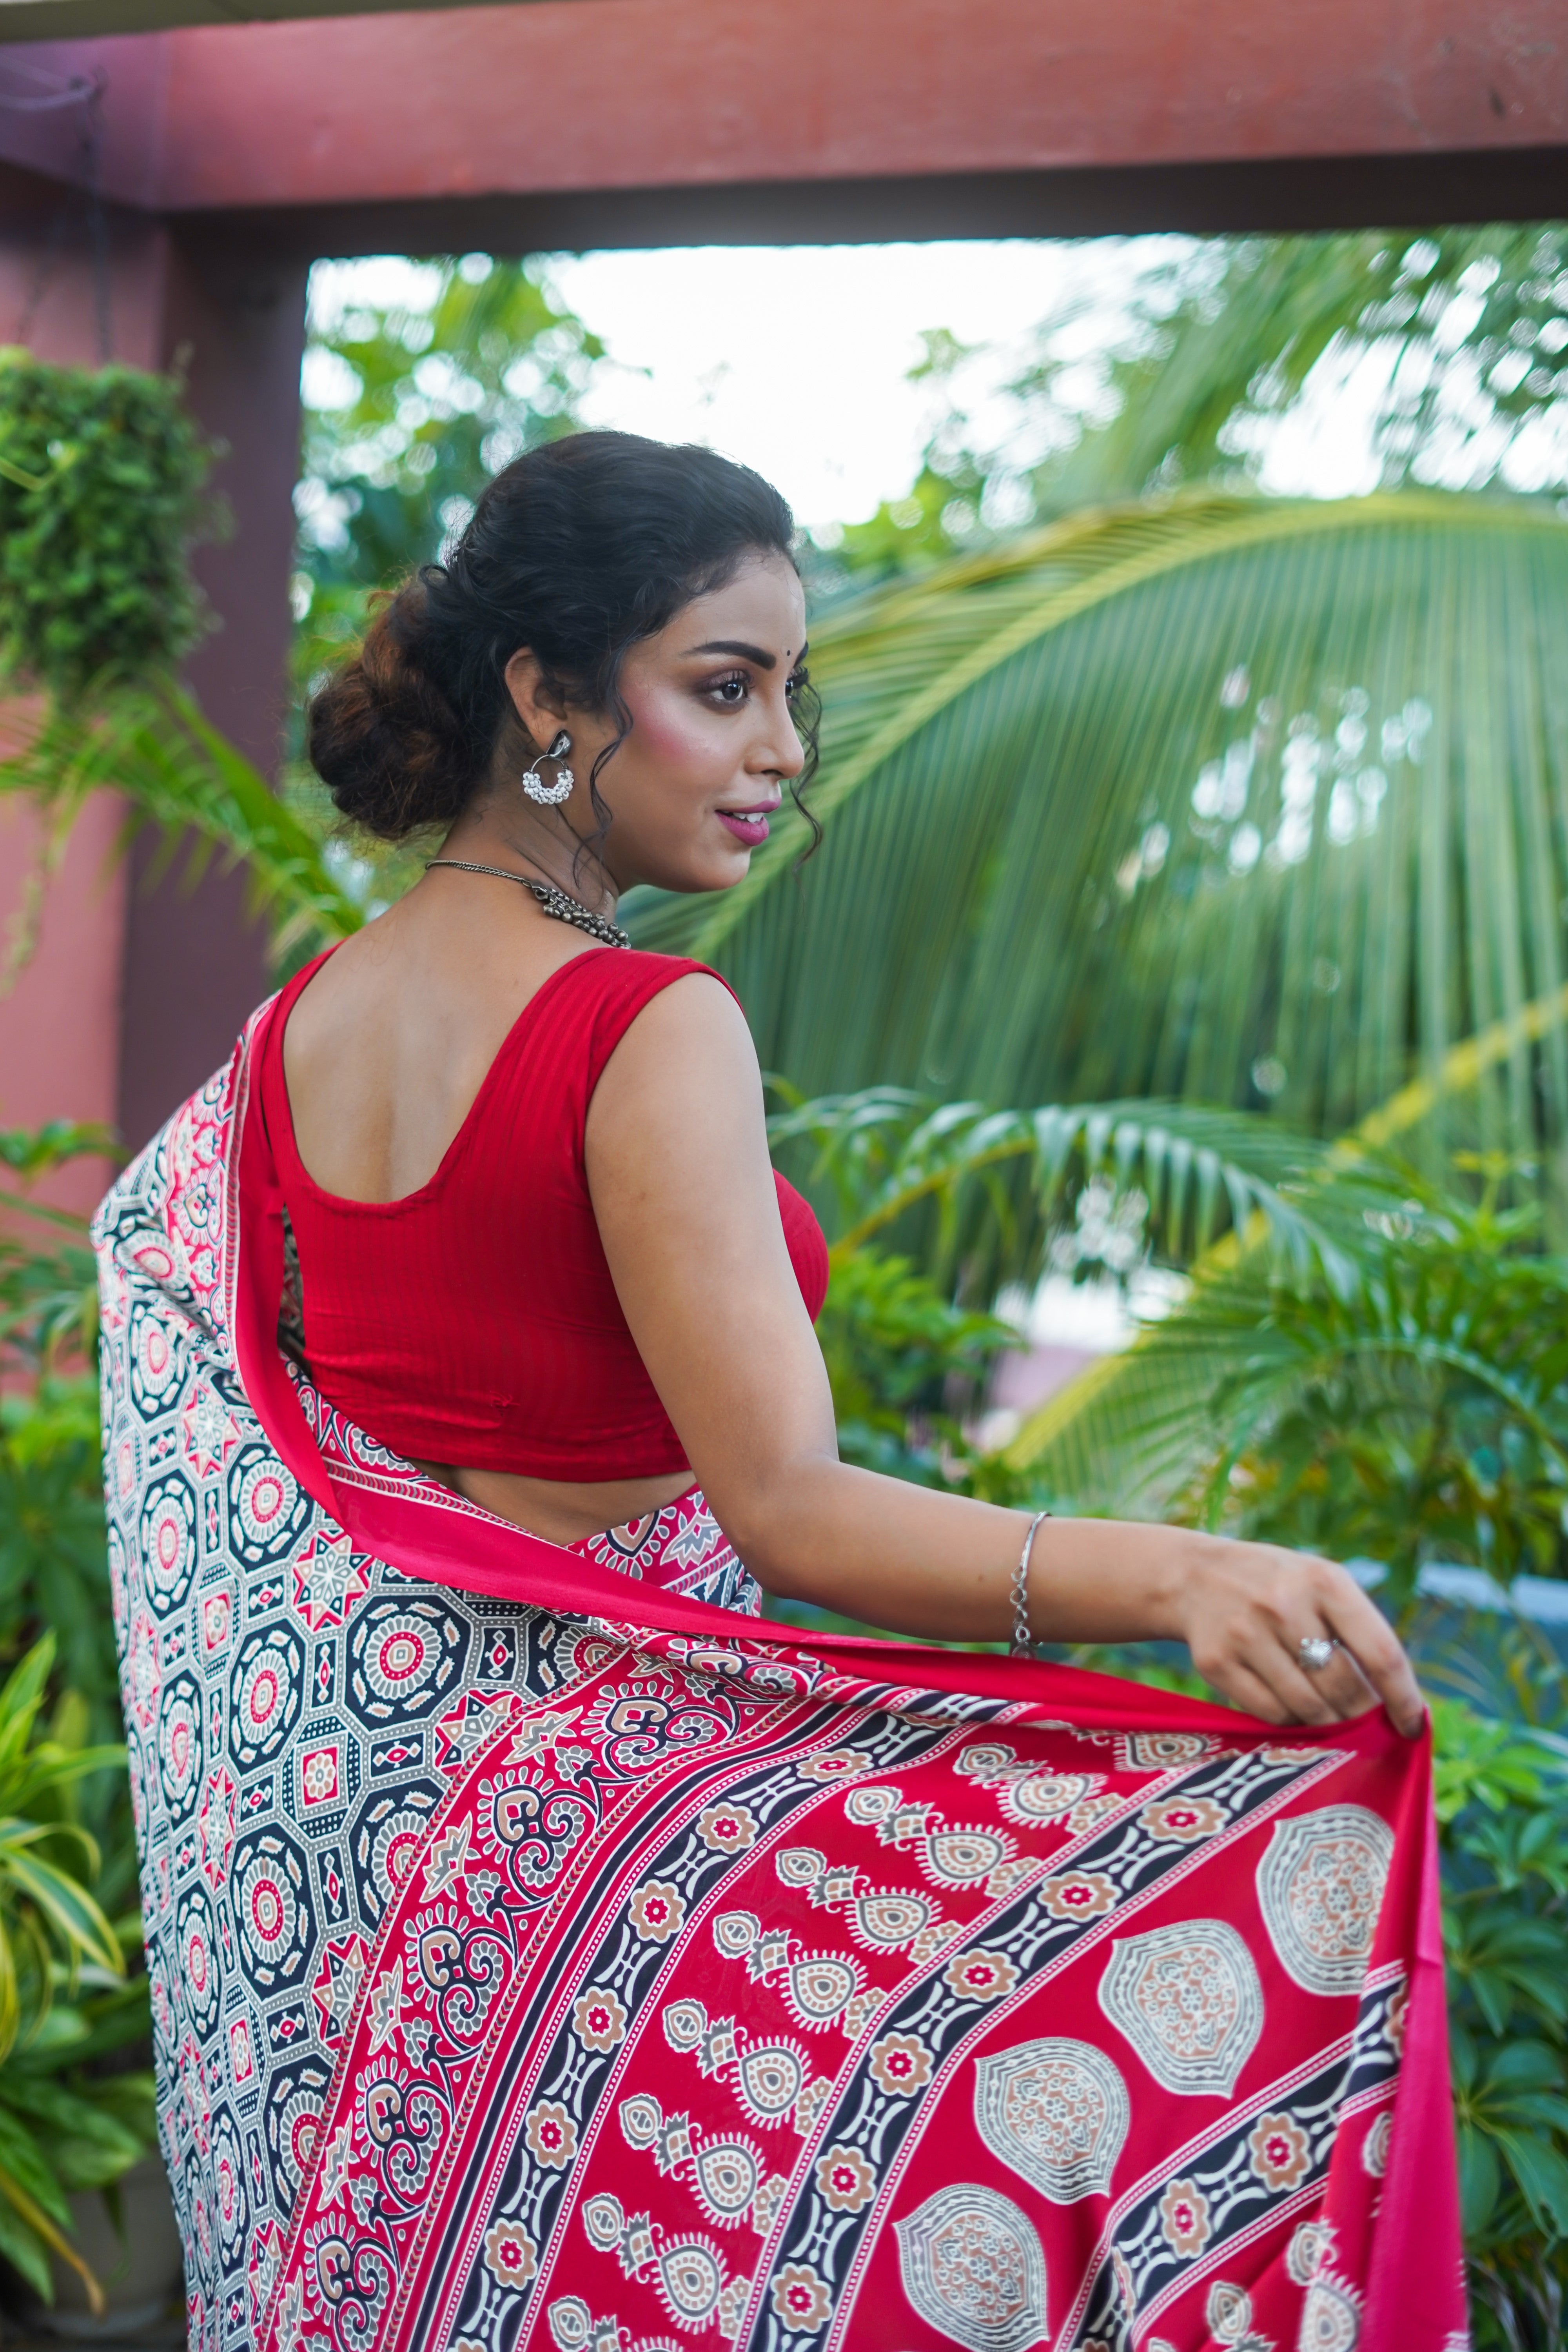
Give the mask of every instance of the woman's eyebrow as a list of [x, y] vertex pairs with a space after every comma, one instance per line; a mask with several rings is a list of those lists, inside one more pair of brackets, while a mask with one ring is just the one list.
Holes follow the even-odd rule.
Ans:
[[756, 646], [743, 641], [713, 641], [688, 649], [690, 656], [723, 654], [747, 659], [760, 667], [770, 670], [776, 667], [776, 659], [773, 655]]

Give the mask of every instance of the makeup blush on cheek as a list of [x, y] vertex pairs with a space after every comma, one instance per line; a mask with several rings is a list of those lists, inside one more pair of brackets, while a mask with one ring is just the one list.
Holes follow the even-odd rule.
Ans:
[[733, 734], [716, 715], [693, 707], [685, 695], [650, 693], [628, 703], [633, 717], [633, 740], [644, 772], [706, 792], [727, 782], [736, 764]]

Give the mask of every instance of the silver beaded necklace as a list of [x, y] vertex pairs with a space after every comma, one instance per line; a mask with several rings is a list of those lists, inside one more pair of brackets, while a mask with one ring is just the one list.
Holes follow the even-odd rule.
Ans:
[[443, 866], [516, 881], [529, 890], [547, 916], [570, 923], [609, 946], [631, 949], [631, 935], [605, 917], [594, 911], [552, 883], [494, 866], [440, 857], [426, 863], [425, 871]]

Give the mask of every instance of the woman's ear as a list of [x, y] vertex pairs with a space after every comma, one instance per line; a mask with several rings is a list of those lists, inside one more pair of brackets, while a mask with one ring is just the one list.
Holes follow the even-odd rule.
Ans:
[[531, 649], [524, 646], [513, 654], [504, 670], [505, 680], [516, 714], [536, 748], [547, 745], [565, 718], [565, 706], [559, 696], [548, 688], [540, 664]]

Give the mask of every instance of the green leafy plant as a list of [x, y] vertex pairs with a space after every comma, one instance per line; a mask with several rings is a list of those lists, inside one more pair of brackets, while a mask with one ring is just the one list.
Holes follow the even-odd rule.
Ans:
[[[7, 1377], [0, 1399], [0, 1666], [12, 1664], [47, 1633], [57, 1644], [57, 1685], [83, 1714], [83, 1737], [100, 1744], [119, 1738], [119, 1681], [109, 1593], [95, 1354], [99, 1322], [96, 1272], [84, 1220], [35, 1199], [26, 1186], [73, 1159], [108, 1150], [111, 1139], [97, 1128], [57, 1122], [43, 1129], [0, 1131], [0, 1160], [26, 1179], [23, 1191], [0, 1196], [0, 1361]], [[81, 1791], [82, 1816], [102, 1852], [101, 1891], [113, 1907], [135, 1906], [136, 1865], [128, 1784], [122, 1770], [96, 1773]]]
[[52, 2299], [51, 2257], [81, 2271], [91, 2304], [100, 2296], [71, 2244], [71, 2196], [112, 2185], [155, 2144], [152, 2080], [141, 2061], [149, 2028], [146, 1977], [126, 1971], [141, 1946], [132, 1821], [119, 1727], [119, 1686], [109, 1596], [96, 1375], [97, 1284], [83, 1220], [36, 1200], [26, 1189], [75, 1157], [105, 1151], [111, 1140], [99, 1129], [57, 1121], [43, 1129], [0, 1132], [0, 1161], [22, 1181], [0, 1217], [0, 1340], [9, 1381], [0, 1402], [0, 1658], [13, 1668], [0, 1696], [0, 2252], [45, 2299]]
[[1322, 1147], [1270, 1121], [1178, 1103], [1145, 1099], [1055, 1104], [1021, 1111], [971, 1102], [944, 1103], [906, 1089], [881, 1087], [807, 1100], [776, 1079], [788, 1105], [768, 1121], [770, 1144], [832, 1209], [831, 1250], [838, 1260], [894, 1233], [920, 1234], [922, 1266], [940, 1282], [960, 1282], [971, 1299], [990, 1294], [1001, 1281], [1037, 1275], [1044, 1241], [1070, 1213], [1085, 1183], [1107, 1177], [1118, 1193], [1135, 1197], [1149, 1238], [1177, 1260], [1206, 1247], [1217, 1233], [1259, 1217], [1274, 1247], [1292, 1265], [1322, 1258], [1338, 1276], [1334, 1247], [1299, 1179], [1324, 1162]]
[[870, 1468], [934, 1485], [956, 1484], [969, 1450], [961, 1423], [962, 1408], [975, 1399], [998, 1352], [1017, 1344], [1017, 1335], [1005, 1320], [956, 1307], [907, 1258], [865, 1246], [841, 1256], [831, 1266], [828, 1295], [816, 1326], [831, 1386], [841, 1456]]
[[244, 866], [252, 906], [269, 914], [279, 955], [304, 943], [311, 950], [347, 935], [365, 920], [365, 908], [335, 869], [319, 834], [274, 792], [262, 773], [204, 717], [193, 698], [165, 681], [103, 688], [89, 706], [54, 709], [0, 757], [0, 791], [25, 794], [49, 815], [62, 837], [87, 797], [97, 789], [119, 791], [131, 804], [125, 837], [145, 824], [161, 833], [164, 864], [185, 849], [187, 880], [194, 881], [215, 856], [224, 866]]
[[411, 266], [405, 285], [390, 299], [375, 299], [362, 287], [338, 299], [325, 294], [333, 270], [314, 286], [305, 379], [306, 425], [301, 511], [298, 656], [302, 682], [360, 626], [365, 592], [398, 580], [438, 553], [441, 539], [473, 507], [488, 478], [524, 449], [574, 429], [579, 404], [604, 347], [551, 293], [538, 264], [475, 255]]
[[[775, 1080], [788, 1105], [769, 1118], [770, 1145], [816, 1196], [829, 1217], [831, 1281], [819, 1327], [845, 1456], [898, 1475], [1007, 1500], [1032, 1486], [978, 1447], [967, 1428], [992, 1360], [1019, 1336], [985, 1306], [1002, 1279], [1036, 1273], [1048, 1240], [1068, 1222], [1085, 1185], [1103, 1176], [1137, 1201], [1139, 1218], [1176, 1254], [1204, 1247], [1219, 1228], [1258, 1219], [1289, 1264], [1322, 1255], [1337, 1276], [1340, 1264], [1326, 1232], [1314, 1223], [1301, 1187], [1287, 1194], [1283, 1180], [1320, 1162], [1322, 1149], [1268, 1122], [1181, 1106], [1134, 1102], [1045, 1107], [1028, 1113], [948, 1103], [887, 1087], [803, 1102]], [[887, 1245], [898, 1236], [917, 1249], [917, 1259]]]
[[210, 453], [184, 407], [178, 381], [120, 366], [92, 372], [50, 365], [20, 350], [0, 351], [0, 663], [14, 680], [73, 703], [96, 681], [170, 673], [201, 634], [205, 616], [187, 563], [190, 544], [215, 520], [204, 491]]
[[[54, 1643], [47, 1636], [25, 1655], [0, 1692], [0, 2252], [47, 2300], [52, 2300], [51, 2253], [81, 2273], [95, 2307], [102, 2307], [99, 2290], [71, 2245], [70, 2192], [109, 2186], [145, 2153], [152, 2141], [152, 2084], [144, 2073], [89, 2070], [147, 2032], [145, 1982], [127, 1986], [124, 1947], [90, 1890], [99, 1862], [95, 1843], [73, 1813], [76, 1785], [123, 1762], [122, 1748], [82, 1745], [79, 1709], [65, 1708], [66, 1722], [40, 1735], [39, 1718], [54, 1660]], [[126, 1937], [140, 1936], [133, 1916]]]
[[1517, 1574], [1568, 1573], [1563, 1517], [1568, 1509], [1568, 1262], [1542, 1251], [1540, 1209], [1500, 1207], [1495, 1179], [1477, 1199], [1431, 1184], [1396, 1160], [1332, 1162], [1302, 1185], [1350, 1279], [1291, 1268], [1260, 1240], [1215, 1252], [1197, 1267], [1191, 1294], [1117, 1358], [1048, 1402], [1011, 1442], [1009, 1458], [1092, 1505], [1115, 1496], [1148, 1510], [1343, 1558], [1371, 1557], [1387, 1565], [1392, 1605], [1408, 1606], [1425, 1561], [1472, 1562], [1508, 1585]]
[[1568, 2271], [1568, 1742], [1548, 1747], [1537, 1734], [1478, 1715], [1457, 1700], [1438, 1698], [1433, 1707], [1437, 1750], [1436, 1799], [1444, 1869], [1444, 1920], [1463, 2215], [1482, 2346], [1550, 2347], [1558, 2343]]

